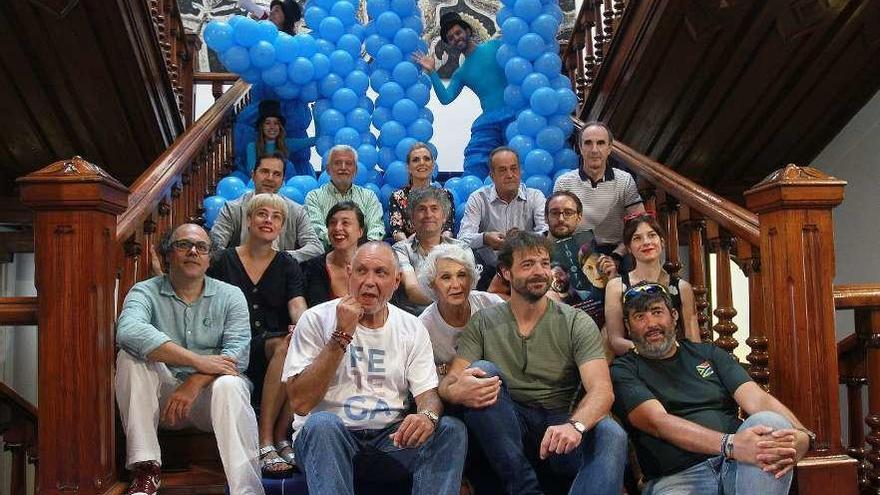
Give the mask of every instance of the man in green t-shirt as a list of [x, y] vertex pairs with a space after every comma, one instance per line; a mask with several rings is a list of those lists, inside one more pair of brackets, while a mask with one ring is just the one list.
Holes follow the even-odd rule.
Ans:
[[[623, 420], [634, 443], [641, 467], [648, 481], [644, 493], [652, 495], [664, 494], [705, 493], [781, 495], [788, 493], [794, 464], [805, 455], [815, 435], [803, 427], [792, 412], [754, 382], [730, 354], [710, 343], [695, 343], [676, 340], [676, 322], [678, 315], [664, 286], [653, 283], [640, 283], [624, 293], [624, 320], [634, 343], [634, 349], [614, 361], [611, 370], [615, 395], [614, 413]], [[739, 407], [749, 416], [745, 422], [739, 421]]]
[[[457, 355], [439, 389], [443, 400], [463, 406], [462, 417], [474, 439], [481, 447], [494, 471], [504, 483], [504, 494], [542, 494], [533, 463], [546, 463], [552, 472], [575, 478], [570, 493], [617, 495], [621, 492], [626, 453], [626, 437], [621, 427], [608, 417], [613, 395], [602, 339], [595, 323], [583, 312], [550, 300], [545, 296], [550, 284], [550, 240], [538, 235], [521, 231], [507, 236], [499, 253], [499, 274], [512, 285], [510, 301], [475, 313], [459, 338]], [[577, 397], [582, 384], [587, 394], [578, 402]]]

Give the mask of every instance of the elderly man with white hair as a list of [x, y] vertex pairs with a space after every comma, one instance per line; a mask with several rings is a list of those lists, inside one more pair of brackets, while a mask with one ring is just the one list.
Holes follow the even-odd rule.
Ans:
[[309, 192], [306, 197], [305, 206], [312, 226], [324, 245], [325, 249], [329, 249], [330, 245], [327, 228], [325, 224], [327, 214], [333, 206], [342, 201], [350, 201], [356, 204], [362, 211], [366, 222], [368, 240], [382, 240], [385, 235], [382, 206], [374, 192], [353, 183], [358, 170], [358, 159], [356, 150], [346, 145], [337, 145], [330, 149], [327, 162], [327, 171], [330, 175], [330, 181], [323, 185]]

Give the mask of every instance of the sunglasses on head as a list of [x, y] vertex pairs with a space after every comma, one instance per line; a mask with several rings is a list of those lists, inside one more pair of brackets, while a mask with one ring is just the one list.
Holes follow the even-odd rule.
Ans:
[[649, 218], [656, 219], [656, 213], [653, 211], [646, 211], [642, 212], [637, 212], [625, 215], [624, 218], [624, 223], [634, 219]]
[[632, 300], [642, 296], [643, 295], [650, 295], [663, 294], [669, 296], [667, 289], [663, 285], [655, 283], [648, 283], [634, 286], [627, 290], [623, 295], [623, 303], [625, 304]]

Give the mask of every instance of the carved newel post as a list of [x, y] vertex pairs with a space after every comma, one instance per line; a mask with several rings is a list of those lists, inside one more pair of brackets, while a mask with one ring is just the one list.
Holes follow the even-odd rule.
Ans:
[[840, 417], [838, 387], [838, 369], [834, 313], [833, 286], [835, 263], [832, 209], [842, 202], [846, 183], [812, 168], [787, 165], [745, 193], [747, 207], [759, 215], [762, 277], [766, 337], [768, 341], [770, 391], [792, 410], [803, 423], [817, 434], [819, 446], [798, 464], [797, 476], [798, 493], [826, 493], [832, 485], [835, 495], [855, 494], [857, 489], [856, 461], [843, 454], [840, 439]]
[[69, 160], [59, 161], [17, 180], [22, 202], [35, 212], [35, 281], [38, 294], [39, 369], [39, 476], [37, 481], [40, 494], [97, 494], [106, 492], [115, 482], [115, 406], [113, 390], [114, 336], [114, 284], [118, 251], [116, 240], [116, 216], [127, 208], [128, 189], [98, 167], [78, 157]]

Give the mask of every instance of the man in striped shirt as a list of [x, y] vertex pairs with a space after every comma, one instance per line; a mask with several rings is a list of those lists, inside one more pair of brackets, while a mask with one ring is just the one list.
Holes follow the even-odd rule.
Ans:
[[342, 201], [353, 201], [363, 212], [366, 225], [368, 240], [382, 240], [385, 234], [385, 230], [382, 216], [383, 210], [375, 193], [368, 189], [352, 184], [357, 170], [357, 151], [346, 145], [338, 145], [331, 148], [328, 161], [327, 168], [331, 178], [329, 182], [320, 187], [310, 191], [306, 197], [305, 206], [312, 226], [326, 248], [330, 247], [326, 224], [326, 215], [333, 206]]
[[598, 252], [612, 256], [619, 264], [625, 250], [622, 240], [624, 216], [645, 211], [634, 177], [629, 173], [611, 165], [611, 156], [613, 137], [609, 128], [602, 122], [595, 121], [586, 124], [581, 131], [578, 142], [580, 147], [583, 163], [579, 169], [566, 173], [559, 177], [553, 191], [570, 191], [579, 198], [583, 206], [582, 220], [577, 230], [592, 230], [596, 239]]

